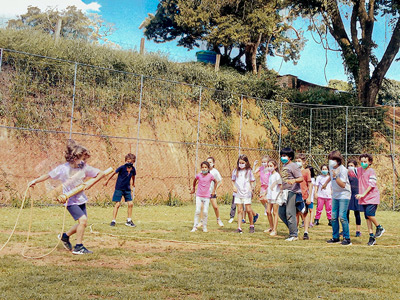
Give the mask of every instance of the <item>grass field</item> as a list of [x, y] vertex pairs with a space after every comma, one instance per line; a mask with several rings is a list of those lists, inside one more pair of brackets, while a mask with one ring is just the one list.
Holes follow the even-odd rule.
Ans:
[[[214, 213], [210, 208], [208, 233], [190, 231], [193, 224], [194, 205], [178, 207], [158, 206], [134, 207], [134, 221], [138, 227], [130, 228], [125, 226], [126, 206], [121, 207], [115, 229], [109, 226], [112, 208], [88, 207], [89, 221], [92, 226], [86, 230], [85, 246], [94, 251], [94, 255], [74, 256], [60, 245], [53, 253], [41, 259], [28, 259], [21, 256], [28, 229], [29, 209], [24, 209], [17, 230], [9, 244], [0, 253], [0, 299], [366, 299], [400, 299], [400, 292], [398, 271], [400, 267], [400, 225], [398, 221], [400, 214], [395, 212], [379, 211], [377, 216], [387, 231], [372, 248], [367, 246], [368, 238], [365, 221], [362, 225], [362, 238], [355, 238], [354, 219], [351, 215], [352, 246], [328, 245], [325, 241], [331, 237], [331, 227], [327, 226], [326, 220], [321, 218], [322, 225], [310, 229], [311, 240], [290, 242], [284, 240], [287, 231], [283, 224], [279, 224], [279, 236], [271, 237], [262, 231], [266, 228], [266, 217], [262, 216], [256, 225], [256, 234], [248, 234], [248, 225], [244, 226], [244, 234], [235, 233], [236, 224], [227, 222], [230, 206], [219, 206], [226, 226], [218, 229]], [[51, 250], [57, 243], [56, 237], [62, 226], [63, 207], [46, 207], [33, 209], [32, 235], [25, 255], [38, 256]], [[0, 208], [0, 247], [6, 241], [14, 225], [18, 210], [14, 208]], [[74, 222], [68, 214], [65, 222], [68, 229]], [[263, 208], [258, 204], [255, 210], [261, 212]]]

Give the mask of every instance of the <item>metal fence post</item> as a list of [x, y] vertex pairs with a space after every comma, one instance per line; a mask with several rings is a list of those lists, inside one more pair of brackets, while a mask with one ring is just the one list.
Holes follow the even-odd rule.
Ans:
[[141, 75], [140, 93], [139, 112], [138, 117], [137, 134], [136, 139], [137, 137], [136, 148], [136, 154], [135, 168], [138, 160], [138, 158], [137, 160], [138, 154], [139, 145], [140, 133], [141, 115], [142, 102], [143, 96], [143, 89], [144, 77], [145, 76]]
[[347, 166], [348, 156], [348, 106], [346, 106], [346, 111], [345, 128], [345, 166]]
[[393, 168], [393, 200], [392, 209], [395, 210], [396, 200], [396, 185], [397, 181], [395, 169], [396, 149], [395, 150], [396, 140], [396, 135], [395, 137], [396, 130], [395, 126], [396, 120], [396, 116], [395, 103], [393, 103], [393, 135], [392, 150], [392, 154]]
[[282, 114], [283, 104], [281, 101], [280, 106], [280, 110], [279, 127], [279, 137], [278, 148], [279, 152], [278, 155], [280, 155], [282, 139]]
[[71, 111], [70, 128], [69, 135], [69, 139], [73, 138], [72, 137], [72, 129], [73, 125], [74, 111], [75, 101], [76, 89], [77, 71], [78, 63], [75, 62], [74, 71], [73, 91], [72, 106]]
[[241, 99], [240, 112], [240, 121], [239, 138], [239, 157], [241, 154], [241, 143], [242, 127], [242, 117], [243, 113], [242, 115], [243, 109], [243, 95], [241, 95]]
[[0, 48], [0, 73], [2, 70], [2, 64], [3, 52], [3, 48]]
[[198, 115], [197, 133], [196, 144], [196, 150], [195, 167], [195, 177], [197, 173], [198, 157], [199, 146], [200, 128], [200, 124], [201, 110], [202, 92], [202, 87], [200, 87], [199, 98]]
[[310, 116], [309, 133], [309, 155], [311, 158], [312, 146], [312, 114], [313, 108], [311, 108], [310, 111]]

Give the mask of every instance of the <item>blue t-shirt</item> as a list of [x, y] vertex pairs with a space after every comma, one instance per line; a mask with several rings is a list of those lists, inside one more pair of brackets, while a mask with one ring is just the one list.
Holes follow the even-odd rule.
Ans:
[[118, 173], [118, 177], [116, 183], [115, 189], [117, 190], [130, 191], [130, 181], [132, 177], [136, 175], [136, 171], [134, 167], [133, 166], [132, 170], [128, 173], [126, 165], [123, 165], [118, 168], [117, 168], [115, 172]]

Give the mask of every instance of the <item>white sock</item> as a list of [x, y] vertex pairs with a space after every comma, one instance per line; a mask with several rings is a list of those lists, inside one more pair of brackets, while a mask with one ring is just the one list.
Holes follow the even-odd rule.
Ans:
[[131, 218], [127, 218], [127, 222], [129, 222], [133, 220]]
[[112, 222], [116, 222], [116, 220], [112, 220]]

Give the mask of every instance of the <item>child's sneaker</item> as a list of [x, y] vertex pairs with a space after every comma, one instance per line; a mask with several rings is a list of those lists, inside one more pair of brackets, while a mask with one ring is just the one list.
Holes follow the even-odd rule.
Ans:
[[346, 239], [344, 238], [341, 244], [341, 245], [346, 246], [352, 245], [351, 240], [350, 239]]
[[243, 232], [241, 228], [238, 228], [236, 231], [236, 232], [241, 234]]
[[115, 227], [116, 226], [116, 222], [114, 221], [113, 220], [110, 224], [110, 226]]
[[291, 241], [289, 242], [294, 241], [298, 240], [298, 237], [292, 236], [288, 238], [284, 241]]
[[356, 231], [356, 235], [354, 236], [358, 237], [361, 237], [361, 232], [360, 231]]
[[193, 227], [191, 231], [192, 232], [196, 232], [197, 231], [197, 227]]
[[250, 226], [249, 231], [249, 233], [255, 233], [255, 229], [254, 226]]
[[64, 247], [65, 248], [69, 251], [73, 250], [72, 249], [72, 246], [69, 240], [69, 239], [68, 235], [65, 239], [64, 234], [59, 234], [58, 237], [62, 242]]
[[93, 252], [89, 250], [82, 245], [80, 246], [75, 246], [73, 252], [72, 250], [72, 254], [80, 255], [85, 254], [92, 254]]
[[339, 238], [335, 239], [337, 238], [332, 238], [329, 240], [327, 240], [327, 243], [340, 243], [340, 239]]
[[198, 223], [197, 228], [199, 228], [203, 227], [203, 224], [202, 219], [199, 224]]
[[234, 220], [234, 218], [230, 218], [228, 222], [228, 223], [232, 223]]
[[367, 244], [368, 246], [372, 246], [375, 245], [376, 241], [376, 239], [375, 238], [370, 236], [369, 241]]
[[257, 221], [259, 217], [259, 215], [257, 212], [255, 216], [253, 216], [253, 223], [254, 225]]
[[208, 232], [208, 231], [206, 226], [203, 227], [203, 232]]
[[385, 231], [385, 229], [381, 226], [379, 227], [377, 227], [376, 230], [375, 238], [378, 238], [382, 236]]
[[332, 223], [330, 219], [328, 221], [328, 226], [332, 226]]
[[315, 218], [314, 223], [315, 226], [320, 225], [319, 220], [320, 219], [316, 219]]
[[136, 226], [132, 221], [131, 219], [129, 222], [128, 220], [125, 224], [126, 226], [131, 227], [136, 227]]
[[223, 222], [219, 219], [217, 219], [217, 224], [221, 227], [225, 226], [224, 225]]
[[314, 227], [314, 225], [315, 224], [311, 223], [309, 225], [310, 228]]
[[273, 230], [270, 234], [270, 236], [276, 236], [278, 234], [274, 231]]
[[[246, 223], [246, 220], [244, 219], [242, 219], [242, 223]], [[254, 222], [253, 221], [253, 223], [254, 223]]]
[[308, 233], [305, 232], [303, 236], [303, 240], [309, 240], [309, 236]]

